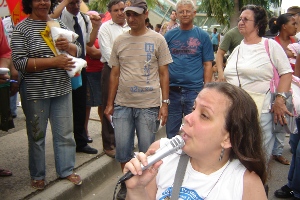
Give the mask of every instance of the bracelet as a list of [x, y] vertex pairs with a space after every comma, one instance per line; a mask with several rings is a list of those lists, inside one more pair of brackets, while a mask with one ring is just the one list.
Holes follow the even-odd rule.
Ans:
[[276, 97], [280, 97], [284, 100], [284, 104], [286, 104], [286, 97], [281, 94], [277, 94]]
[[36, 72], [36, 58], [34, 58], [34, 69]]

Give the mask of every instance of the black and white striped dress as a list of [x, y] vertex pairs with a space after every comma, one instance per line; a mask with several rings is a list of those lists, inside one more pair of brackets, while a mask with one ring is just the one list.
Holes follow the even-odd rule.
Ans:
[[[21, 72], [22, 81], [26, 81], [27, 89], [27, 100], [43, 99], [60, 96], [64, 95], [71, 92], [71, 86], [70, 79], [65, 70], [57, 68], [51, 68], [41, 71], [31, 73], [26, 71], [26, 66], [29, 58], [43, 58], [54, 57], [53, 53], [44, 40], [41, 35], [41, 31], [45, 29], [47, 21], [33, 20], [28, 18], [18, 24], [15, 28], [12, 35], [11, 45], [12, 51], [12, 59], [16, 69]], [[63, 23], [59, 21], [61, 27], [68, 29]]]

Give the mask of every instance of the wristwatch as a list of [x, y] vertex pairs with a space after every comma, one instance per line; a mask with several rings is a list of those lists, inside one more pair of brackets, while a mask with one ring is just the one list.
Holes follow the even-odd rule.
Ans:
[[164, 100], [162, 100], [162, 103], [166, 103], [168, 106], [170, 104], [170, 100], [168, 99]]

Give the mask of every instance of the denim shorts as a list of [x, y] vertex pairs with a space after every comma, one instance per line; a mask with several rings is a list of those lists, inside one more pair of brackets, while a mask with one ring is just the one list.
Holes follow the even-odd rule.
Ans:
[[160, 121], [158, 119], [159, 107], [145, 108], [134, 108], [115, 105], [114, 109], [113, 120], [114, 127], [115, 132], [116, 150], [116, 160], [119, 162], [124, 163], [128, 161], [133, 157], [134, 144], [135, 132], [138, 139], [138, 147], [140, 152], [146, 152], [151, 144], [154, 142], [156, 134], [158, 130]]
[[86, 105], [91, 107], [100, 106], [102, 105], [101, 98], [101, 72], [88, 72], [86, 73], [87, 79], [87, 94], [86, 96], [87, 100]]

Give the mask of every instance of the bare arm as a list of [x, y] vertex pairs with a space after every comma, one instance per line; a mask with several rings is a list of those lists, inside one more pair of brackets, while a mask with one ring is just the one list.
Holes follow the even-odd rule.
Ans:
[[0, 58], [0, 67], [7, 68], [11, 67], [10, 66], [11, 60], [8, 58]]
[[90, 56], [91, 59], [96, 59], [100, 60], [100, 59], [102, 55], [101, 56], [101, 51], [98, 49], [93, 45], [92, 47], [86, 46], [86, 52], [88, 56]]
[[205, 62], [203, 63], [204, 69], [204, 84], [212, 81], [212, 62], [210, 61]]
[[[293, 114], [288, 111], [286, 107], [285, 102], [280, 96], [277, 96], [272, 107], [271, 113], [272, 112], [274, 112], [274, 121], [276, 124], [279, 120], [280, 124], [282, 124], [286, 123], [282, 116], [288, 115], [293, 116]], [[277, 89], [277, 91], [278, 93], [283, 92], [287, 92], [290, 90], [292, 77], [292, 73], [288, 73], [281, 76], [279, 82]]]
[[55, 42], [55, 46], [60, 50], [65, 51], [71, 55], [75, 57], [77, 57], [77, 46], [75, 44], [71, 43], [68, 42], [67, 38], [61, 37], [59, 37]]
[[[12, 62], [11, 61], [10, 69], [11, 75], [10, 79], [18, 81], [18, 72], [15, 68]], [[11, 90], [10, 96], [11, 96], [15, 95], [18, 91], [19, 87], [19, 83], [17, 82], [13, 82], [9, 85], [11, 85], [10, 92]]]
[[35, 72], [40, 71], [51, 68], [60, 68], [66, 70], [70, 70], [75, 67], [72, 58], [68, 58], [65, 54], [61, 54], [61, 55], [50, 58], [29, 58], [26, 67], [26, 72]]
[[265, 192], [262, 181], [261, 180], [258, 175], [254, 172], [250, 172], [247, 170], [244, 175], [243, 183], [243, 200], [251, 200], [256, 199], [263, 200], [267, 200], [266, 192]]
[[[0, 68], [9, 68], [10, 63], [10, 59], [8, 58], [0, 58]], [[8, 82], [6, 80], [10, 78], [8, 74], [0, 74], [0, 84], [1, 84]]]
[[87, 44], [87, 46], [91, 46], [90, 47], [94, 45], [94, 43], [98, 36], [98, 32], [101, 25], [101, 17], [98, 15], [91, 15], [89, 16], [92, 24], [92, 32], [90, 34], [90, 40]]
[[108, 96], [107, 105], [105, 109], [104, 113], [108, 120], [110, 121], [110, 115], [112, 115], [114, 110], [114, 101], [117, 91], [118, 85], [119, 85], [120, 67], [112, 66], [109, 83], [109, 91]]
[[216, 63], [218, 70], [218, 81], [220, 82], [224, 82], [226, 81], [224, 76], [223, 63], [223, 58], [226, 52], [223, 50], [219, 48], [218, 49], [216, 56]]
[[63, 0], [55, 9], [51, 15], [50, 13], [50, 17], [55, 19], [60, 17], [60, 14], [61, 16], [63, 9], [73, 0]]
[[[169, 78], [168, 65], [163, 65], [165, 66], [160, 66], [159, 69], [160, 84], [162, 93], [162, 99], [165, 100], [169, 99]], [[161, 124], [163, 127], [166, 123], [168, 115], [168, 104], [164, 103], [163, 102], [159, 112], [159, 116], [157, 117], [162, 120]]]
[[[152, 170], [147, 170], [143, 172], [148, 174], [146, 178], [148, 182], [150, 178], [150, 182], [146, 185], [138, 184], [138, 180], [133, 180], [139, 178], [139, 176], [131, 178], [130, 181], [126, 181], [127, 189], [127, 193], [126, 200], [138, 200], [142, 199], [145, 200], [149, 199], [150, 200], [155, 199], [157, 191], [156, 179], [155, 179], [157, 171], [152, 168], [150, 169]], [[152, 155], [160, 146], [160, 140], [158, 140], [153, 143], [150, 146], [148, 150], [145, 154], [142, 153], [137, 157], [141, 160], [133, 159], [126, 164], [124, 169], [124, 173], [125, 173], [129, 170], [133, 170], [137, 173], [140, 169], [141, 171], [140, 165], [140, 161], [144, 162], [147, 160], [146, 156]], [[155, 164], [155, 168], [159, 168], [158, 167], [161, 163], [161, 161], [159, 161], [159, 162]], [[136, 165], [136, 167], [134, 167], [134, 162]], [[142, 171], [139, 172], [142, 173]], [[144, 181], [141, 182], [144, 183]]]

